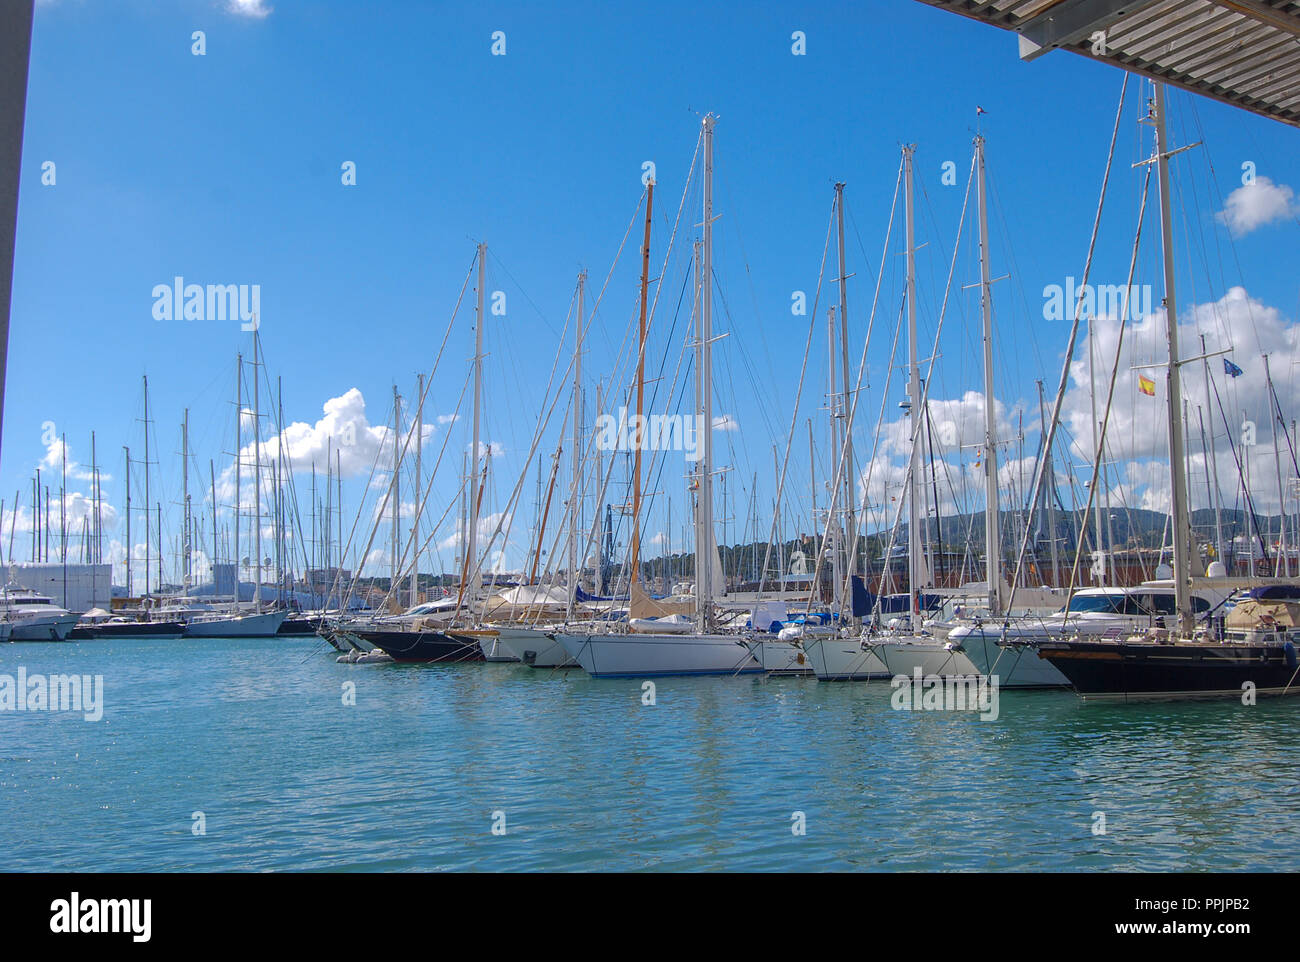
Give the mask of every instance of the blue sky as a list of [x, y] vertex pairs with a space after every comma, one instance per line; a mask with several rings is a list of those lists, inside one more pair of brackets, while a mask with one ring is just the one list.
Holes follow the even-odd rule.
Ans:
[[[1024, 455], [1037, 443], [1036, 377], [1054, 391], [1068, 324], [1042, 318], [1043, 287], [1080, 276], [1123, 74], [1067, 53], [1020, 63], [1013, 36], [914, 3], [693, 5], [348, 3], [48, 0], [37, 4], [28, 98], [0, 484], [7, 537], [15, 489], [28, 509], [33, 471], [49, 453], [47, 422], [66, 435], [71, 459], [87, 465], [92, 428], [106, 468], [105, 496], [122, 512], [122, 445], [142, 453], [141, 376], [148, 374], [160, 461], [153, 479], [170, 545], [178, 526], [180, 420], [189, 407], [195, 470], [231, 464], [235, 352], [252, 350], [237, 321], [155, 321], [152, 289], [182, 275], [189, 283], [259, 285], [268, 377], [282, 376], [286, 420], [315, 427], [330, 400], [372, 428], [390, 420], [393, 383], [410, 399], [417, 372], [430, 370], [479, 239], [490, 245], [488, 290], [506, 293], [507, 312], [487, 326], [487, 438], [498, 444], [489, 508], [502, 511], [522, 465], [580, 268], [598, 291], [640, 200], [642, 162], [654, 161], [658, 179], [653, 262], [659, 267], [706, 110], [717, 113], [716, 240], [718, 412], [732, 419], [716, 439], [734, 502], [717, 513], [744, 520], [756, 495], [763, 532], [772, 518], [774, 443], [783, 453], [810, 318], [791, 316], [791, 292], [815, 290], [835, 180], [846, 181], [851, 353], [858, 363], [903, 143], [917, 144], [921, 339], [927, 356], [961, 210], [978, 104], [988, 146], [993, 257], [998, 324], [997, 396], [1007, 430], [1025, 428]], [[1239, 365], [1270, 349], [1284, 409], [1299, 398], [1292, 374], [1300, 294], [1293, 266], [1300, 221], [1291, 188], [1300, 186], [1295, 129], [1176, 91], [1170, 98], [1174, 141], [1206, 143], [1179, 158], [1180, 314], [1205, 304], [1203, 324], [1234, 344]], [[961, 442], [945, 455], [954, 467], [953, 508], [979, 506], [983, 495], [957, 493], [974, 457], [966, 416], [982, 408], [976, 292], [960, 290], [977, 278], [968, 220], [932, 398], [951, 400]], [[1149, 154], [1149, 134], [1134, 121], [1142, 86], [1133, 79], [1093, 279], [1124, 283], [1142, 174], [1129, 166]], [[1134, 505], [1160, 506], [1155, 407], [1139, 407], [1126, 377], [1117, 392], [1130, 414], [1121, 427], [1115, 495]], [[810, 530], [806, 417], [824, 445], [825, 332], [816, 328], [787, 491], [788, 533]], [[597, 374], [608, 375], [636, 304], [637, 238], [619, 259], [589, 341], [589, 423]], [[870, 453], [901, 289], [900, 234], [891, 243], [855, 443]], [[650, 364], [674, 369], [688, 317], [675, 309], [700, 211], [693, 184], [655, 322]], [[462, 307], [424, 411], [430, 422], [455, 410], [472, 347], [471, 313]], [[685, 467], [667, 465], [645, 528], [681, 546]], [[454, 493], [468, 417], [433, 428], [426, 459], [454, 432], [429, 508], [440, 516]], [[1273, 193], [1241, 196], [1237, 236], [1217, 217], [1250, 161]], [[1137, 281], [1160, 289], [1158, 223], [1149, 216]], [[530, 471], [505, 563], [523, 558], [536, 480]], [[366, 492], [368, 468], [344, 471], [346, 525]], [[1133, 363], [1158, 357], [1159, 332], [1151, 325], [1132, 340]], [[1233, 382], [1227, 407], [1264, 413], [1262, 395]], [[885, 504], [890, 450], [882, 447], [874, 497]], [[898, 377], [887, 395], [886, 421], [897, 420]], [[14, 557], [28, 558], [21, 509]], [[819, 312], [834, 298], [831, 257]], [[941, 183], [943, 162], [956, 164], [957, 186]], [[792, 32], [805, 32], [806, 55], [792, 55]], [[356, 186], [340, 183], [345, 161], [356, 163]], [[505, 56], [492, 56], [493, 31], [505, 32]], [[41, 183], [44, 162], [55, 162], [56, 184]], [[205, 55], [193, 55], [193, 31], [204, 31]], [[540, 446], [553, 451], [558, 420]]]

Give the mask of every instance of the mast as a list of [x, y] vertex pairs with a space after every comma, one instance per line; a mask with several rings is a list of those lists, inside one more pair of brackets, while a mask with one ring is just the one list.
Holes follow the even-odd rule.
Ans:
[[843, 401], [842, 417], [844, 421], [843, 437], [845, 470], [843, 484], [845, 501], [844, 512], [845, 523], [844, 530], [847, 576], [851, 577], [856, 571], [856, 551], [849, 547], [856, 544], [854, 476], [855, 470], [852, 439], [852, 427], [849, 418], [853, 407], [850, 380], [849, 345], [848, 341], [847, 280], [845, 260], [843, 190], [844, 182], [835, 183], [835, 205], [837, 217], [839, 283], [839, 311], [842, 359]]
[[909, 403], [912, 422], [908, 498], [909, 506], [909, 591], [911, 595], [910, 611], [919, 612], [919, 591], [925, 580], [925, 569], [920, 531], [920, 505], [919, 432], [922, 414], [921, 387], [917, 354], [916, 291], [913, 195], [913, 166], [914, 146], [906, 144], [903, 148], [905, 187], [906, 257], [906, 295], [908, 322]]
[[259, 335], [255, 329], [253, 338], [254, 358], [253, 367], [254, 389], [254, 478], [255, 484], [254, 499], [255, 513], [254, 556], [255, 574], [255, 613], [260, 613], [263, 557], [261, 547], [261, 511], [262, 491], [261, 487], [260, 388], [260, 368]]
[[581, 488], [581, 430], [582, 426], [581, 391], [581, 364], [584, 316], [584, 300], [586, 273], [585, 269], [578, 275], [577, 304], [577, 320], [575, 333], [573, 397], [572, 403], [573, 411], [571, 469], [571, 487], [569, 503], [568, 546], [568, 592], [566, 620], [572, 620], [574, 598], [580, 579], [577, 538], [579, 505]]
[[235, 451], [235, 476], [236, 482], [234, 527], [233, 525], [234, 573], [233, 600], [237, 611], [240, 600], [240, 586], [241, 580], [240, 571], [241, 557], [239, 549], [239, 540], [241, 521], [242, 480], [241, 476], [242, 462], [241, 444], [242, 440], [242, 353], [237, 353], [237, 379]]
[[[599, 502], [603, 499], [605, 479], [603, 464], [603, 453], [599, 443], [595, 449], [596, 461], [596, 482], [595, 527], [601, 530], [597, 538], [595, 562], [594, 581], [597, 596], [604, 596], [604, 535], [602, 517], [602, 507]], [[602, 385], [598, 380], [596, 387], [596, 412], [603, 411]]]
[[636, 376], [636, 403], [635, 422], [637, 426], [634, 453], [632, 516], [632, 529], [630, 551], [631, 567], [629, 587], [637, 585], [640, 580], [640, 518], [642, 450], [645, 433], [643, 413], [644, 405], [644, 365], [646, 345], [649, 261], [653, 203], [654, 179], [650, 178], [647, 183], [646, 210], [642, 255], [638, 333], [638, 352]]
[[[422, 372], [418, 376], [418, 399], [416, 417], [416, 455], [414, 493], [415, 511], [412, 542], [414, 554], [412, 578], [409, 592], [410, 608], [418, 604], [419, 556], [420, 552], [419, 529], [423, 499], [422, 470], [423, 415], [424, 389], [424, 376]], [[341, 541], [338, 549], [342, 551]]]
[[102, 541], [100, 500], [102, 496], [102, 489], [97, 459], [95, 432], [92, 429], [92, 476], [93, 506], [92, 510], [93, 524], [93, 548], [91, 557], [94, 564], [102, 564]]
[[1167, 340], [1169, 356], [1167, 374], [1171, 480], [1171, 512], [1173, 527], [1175, 597], [1182, 633], [1190, 635], [1194, 625], [1190, 593], [1190, 581], [1193, 549], [1188, 508], [1187, 485], [1183, 456], [1184, 442], [1180, 413], [1182, 402], [1180, 362], [1179, 358], [1171, 217], [1172, 205], [1169, 184], [1169, 151], [1167, 141], [1164, 83], [1156, 82], [1155, 87], [1155, 112], [1164, 273]]
[[212, 532], [213, 551], [211, 564], [212, 572], [213, 596], [215, 600], [217, 588], [216, 569], [218, 561], [218, 532], [217, 505], [215, 483], [215, 471], [214, 462], [210, 458], [210, 477], [212, 512], [213, 525]]
[[[343, 453], [334, 447], [334, 484], [338, 486], [338, 500], [334, 505], [334, 509], [338, 516], [338, 559], [335, 563], [334, 574], [334, 587], [339, 588], [343, 583]], [[338, 606], [342, 609], [347, 607], [342, 598], [342, 590], [339, 590], [339, 597]], [[330, 591], [326, 588], [325, 595], [325, 607], [329, 607]]]
[[[1048, 483], [1043, 489], [1043, 500], [1046, 509], [1052, 570], [1052, 587], [1060, 587], [1060, 571], [1058, 554], [1057, 535], [1056, 500], [1055, 496], [1056, 490], [1052, 452], [1047, 446], [1048, 432], [1044, 431], [1044, 448], [1040, 456], [1046, 460], [1040, 477]], [[1037, 382], [1040, 405], [1040, 424], [1047, 425], [1043, 393], [1043, 383], [1041, 379]]]
[[283, 409], [281, 376], [277, 375], [277, 416], [276, 421], [277, 445], [274, 480], [275, 498], [274, 526], [275, 534], [275, 569], [277, 584], [277, 600], [280, 607], [284, 608], [284, 598], [283, 593], [286, 568], [284, 546], [283, 455]]
[[[1210, 486], [1210, 495], [1214, 510], [1216, 545], [1216, 558], [1226, 566], [1221, 514], [1221, 499], [1218, 482], [1217, 457], [1213, 436], [1213, 418], [1211, 418], [1208, 446], [1208, 453], [1212, 482]], [[1207, 404], [1210, 397], [1211, 386], [1205, 335], [1201, 333], [1200, 337], [1202, 352], [1202, 358]]]
[[66, 492], [67, 476], [66, 435], [61, 435], [61, 475], [60, 498], [60, 553], [63, 581], [63, 605], [67, 607], [67, 546], [66, 523]]
[[[842, 567], [840, 527], [837, 507], [839, 491], [831, 487], [834, 483], [834, 469], [828, 482], [828, 519], [830, 523], [830, 547], [832, 567], [832, 609], [842, 615], [843, 576]], [[834, 454], [843, 450], [839, 434], [839, 413], [836, 408], [836, 390], [837, 370], [835, 335], [835, 305], [828, 307], [827, 331], [828, 337], [828, 395], [830, 439], [830, 451]], [[779, 480], [779, 463], [776, 474]]]
[[462, 591], [467, 571], [465, 558], [468, 530], [468, 519], [469, 515], [468, 500], [468, 490], [469, 470], [468, 451], [462, 455], [462, 468], [460, 492], [461, 506], [457, 521], [459, 531], [458, 546], [463, 555], [458, 560], [461, 564], [461, 577]]
[[144, 489], [144, 510], [146, 526], [145, 537], [145, 596], [150, 593], [149, 583], [150, 569], [150, 547], [151, 535], [150, 514], [148, 506], [150, 495], [149, 421], [147, 375], [143, 377], [144, 393], [144, 444], [145, 448], [144, 461], [145, 472]]
[[704, 162], [702, 245], [700, 265], [700, 309], [698, 313], [699, 364], [696, 374], [703, 434], [702, 457], [697, 466], [699, 481], [697, 508], [699, 536], [696, 543], [697, 627], [702, 632], [708, 630], [714, 586], [712, 582], [713, 566], [712, 436], [711, 325], [713, 188], [713, 134], [716, 118], [708, 113], [703, 120]]
[[1287, 557], [1287, 546], [1285, 504], [1285, 491], [1283, 483], [1277, 427], [1278, 421], [1274, 405], [1274, 392], [1269, 363], [1269, 354], [1263, 354], [1265, 368], [1267, 400], [1269, 405], [1270, 428], [1275, 464], [1277, 487], [1279, 502], [1279, 526], [1278, 549], [1275, 564], [1274, 577], [1281, 577], [1284, 573], [1289, 576], [1289, 561], [1285, 561], [1286, 567], [1285, 573], [1283, 567], [1284, 561]]
[[191, 524], [190, 501], [188, 482], [188, 408], [184, 408], [182, 457], [183, 469], [183, 519], [182, 542], [183, 555], [182, 566], [182, 581], [184, 593], [188, 594], [191, 588]]
[[1001, 589], [1001, 540], [999, 506], [997, 445], [992, 334], [992, 313], [987, 225], [987, 200], [985, 182], [984, 137], [976, 136], [975, 141], [977, 164], [977, 185], [979, 228], [980, 294], [983, 331], [983, 354], [985, 401], [984, 465], [986, 488], [986, 575], [988, 582], [988, 602], [990, 614], [1001, 615], [1003, 604]]
[[[400, 398], [396, 384], [393, 388], [394, 404], [394, 424], [393, 479], [391, 489], [392, 513], [391, 579], [390, 592], [395, 602], [400, 604], [400, 596], [398, 586], [399, 544], [400, 484], [399, 474], [400, 464]], [[328, 517], [324, 523], [324, 530], [328, 532]]]
[[133, 548], [131, 536], [131, 513], [130, 460], [129, 447], [124, 446], [125, 464], [125, 482], [126, 504], [125, 516], [126, 522], [126, 540], [125, 577], [128, 597], [132, 595], [131, 561], [133, 552]]
[[469, 517], [466, 554], [462, 582], [462, 597], [467, 586], [467, 577], [472, 575], [474, 590], [478, 588], [478, 570], [476, 566], [477, 540], [477, 530], [479, 511], [479, 485], [478, 462], [480, 455], [480, 429], [482, 378], [482, 346], [483, 338], [485, 286], [486, 282], [485, 273], [487, 246], [485, 242], [478, 245], [478, 274], [473, 381], [473, 413], [470, 482]]

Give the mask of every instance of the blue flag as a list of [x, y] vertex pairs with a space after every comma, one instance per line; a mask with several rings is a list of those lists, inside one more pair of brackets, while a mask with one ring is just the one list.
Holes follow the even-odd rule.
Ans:
[[1224, 362], [1225, 373], [1231, 377], [1235, 378], [1240, 376], [1244, 373], [1242, 369], [1225, 357]]

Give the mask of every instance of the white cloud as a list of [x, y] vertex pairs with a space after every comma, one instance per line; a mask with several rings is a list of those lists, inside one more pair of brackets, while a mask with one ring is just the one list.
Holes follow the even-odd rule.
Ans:
[[[476, 542], [481, 547], [490, 539], [500, 524], [502, 531], [507, 531], [511, 528], [512, 518], [504, 512], [481, 515], [478, 520]], [[459, 550], [461, 542], [459, 520], [453, 523], [453, 534], [439, 542], [438, 547], [443, 550]]]
[[252, 19], [264, 19], [272, 12], [272, 8], [266, 6], [265, 0], [228, 0], [227, 11], [235, 15]]
[[[1199, 361], [1183, 365], [1182, 394], [1188, 409], [1186, 447], [1190, 454], [1189, 493], [1192, 509], [1210, 506], [1200, 428], [1203, 418], [1207, 439], [1213, 435], [1219, 487], [1226, 506], [1232, 505], [1239, 482], [1228, 431], [1240, 457], [1244, 449], [1240, 443], [1244, 419], [1256, 423], [1256, 445], [1249, 450], [1252, 496], [1259, 511], [1277, 511], [1276, 478], [1263, 354], [1270, 354], [1271, 374], [1282, 410], [1289, 415], [1300, 407], [1300, 383], [1290, 376], [1291, 361], [1300, 354], [1300, 328], [1275, 309], [1249, 296], [1242, 287], [1234, 287], [1219, 300], [1195, 305], [1182, 316], [1178, 325], [1180, 353], [1186, 358], [1201, 354], [1200, 334], [1205, 333], [1208, 353], [1231, 348], [1228, 358], [1244, 371], [1241, 377], [1227, 378], [1221, 356], [1208, 358], [1212, 388], [1207, 392], [1203, 365]], [[1141, 367], [1165, 357], [1165, 321], [1163, 309], [1127, 325], [1107, 434], [1107, 458], [1121, 463], [1124, 482], [1111, 488], [1112, 502], [1159, 511], [1168, 510], [1168, 419], [1166, 411], [1166, 372], [1164, 367]], [[1072, 365], [1062, 418], [1073, 442], [1071, 452], [1080, 484], [1089, 477], [1095, 442], [1089, 384], [1087, 343], [1083, 342]], [[1098, 419], [1102, 416], [1120, 325], [1111, 320], [1095, 321]], [[1137, 388], [1139, 372], [1155, 382], [1155, 397], [1141, 394]], [[1291, 475], [1289, 452], [1279, 434], [1284, 480]]]
[[[78, 480], [89, 481], [93, 479], [93, 472], [89, 467], [81, 465], [73, 456], [71, 445], [65, 446], [62, 437], [55, 437], [45, 445], [46, 451], [39, 464], [44, 473], [57, 477], [63, 469], [63, 459], [66, 452], [66, 468], [68, 478]], [[101, 483], [107, 482], [112, 478], [101, 469], [100, 474]]]
[[1233, 236], [1241, 237], [1260, 227], [1300, 213], [1300, 206], [1295, 203], [1293, 189], [1286, 185], [1274, 183], [1269, 177], [1258, 176], [1253, 184], [1241, 186], [1230, 193], [1225, 203], [1225, 209], [1215, 215], [1218, 221], [1227, 225]]
[[725, 414], [714, 416], [712, 426], [715, 431], [739, 431], [739, 426], [738, 422], [731, 414]]

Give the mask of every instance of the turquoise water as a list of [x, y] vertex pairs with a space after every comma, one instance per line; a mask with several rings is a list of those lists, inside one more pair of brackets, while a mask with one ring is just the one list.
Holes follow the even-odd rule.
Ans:
[[[315, 639], [228, 641], [124, 641], [0, 646], [0, 672], [103, 674], [105, 717], [91, 724], [77, 714], [0, 712], [0, 869], [52, 871], [321, 870], [943, 870], [1295, 870], [1300, 867], [1300, 776], [1291, 757], [1300, 729], [1300, 700], [1125, 706], [1084, 705], [1069, 693], [1003, 692], [996, 723], [968, 713], [892, 711], [888, 684], [820, 684], [812, 679], [660, 679], [655, 706], [642, 706], [641, 684], [492, 664], [436, 666], [341, 665]], [[805, 813], [806, 835], [791, 834], [795, 811]], [[343, 705], [344, 682], [355, 682], [355, 706]], [[504, 812], [505, 835], [493, 835], [494, 812]], [[1092, 833], [1098, 811], [1105, 813], [1106, 835]], [[206, 834], [193, 834], [195, 812], [203, 812]]]

